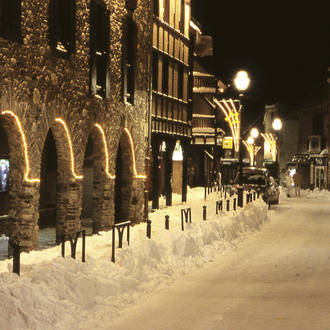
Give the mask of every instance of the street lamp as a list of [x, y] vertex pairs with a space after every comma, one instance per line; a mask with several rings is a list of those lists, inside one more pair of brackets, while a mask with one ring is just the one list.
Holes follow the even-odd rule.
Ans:
[[239, 141], [239, 165], [238, 182], [239, 186], [238, 191], [238, 205], [239, 207], [243, 207], [243, 197], [242, 176], [242, 165], [243, 167], [242, 160], [242, 151], [243, 147], [242, 136], [242, 113], [244, 108], [244, 104], [243, 99], [244, 95], [243, 92], [248, 88], [250, 81], [247, 72], [243, 71], [239, 71], [236, 75], [234, 82], [235, 85], [240, 94], [239, 95], [240, 103], [239, 116], [240, 120]]
[[278, 154], [279, 148], [278, 149], [279, 141], [279, 132], [282, 128], [282, 122], [280, 118], [275, 118], [272, 123], [272, 126], [275, 131], [276, 135], [276, 139], [275, 152], [276, 153], [275, 158], [276, 162], [279, 163], [279, 158]]

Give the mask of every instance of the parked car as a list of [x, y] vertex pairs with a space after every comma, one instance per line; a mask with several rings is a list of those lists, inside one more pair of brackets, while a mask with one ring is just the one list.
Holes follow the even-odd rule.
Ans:
[[[259, 191], [263, 199], [266, 203], [279, 204], [279, 198], [280, 192], [278, 184], [273, 177], [269, 175], [269, 171], [265, 168], [249, 167], [243, 167], [242, 172], [242, 185], [245, 190], [252, 190]], [[238, 189], [237, 188], [238, 184], [238, 172], [234, 182], [234, 188]]]

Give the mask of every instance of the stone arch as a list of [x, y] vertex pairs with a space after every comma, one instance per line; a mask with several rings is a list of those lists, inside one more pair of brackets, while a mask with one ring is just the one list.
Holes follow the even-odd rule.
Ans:
[[[56, 196], [55, 201], [50, 199], [51, 206], [55, 209], [53, 212], [55, 219], [53, 223], [55, 226], [55, 243], [60, 244], [62, 236], [73, 233], [80, 229], [80, 222], [79, 218], [80, 212], [81, 186], [81, 176], [75, 173], [75, 161], [72, 148], [72, 144], [70, 134], [68, 128], [63, 120], [56, 119], [48, 131], [45, 141], [40, 173], [41, 172], [40, 195], [44, 192], [45, 178], [45, 166], [47, 162], [47, 156], [53, 159], [56, 155], [56, 179], [53, 172], [50, 176], [52, 177], [50, 184], [55, 185], [57, 187], [48, 188], [51, 192], [51, 196], [54, 196], [54, 190]], [[47, 154], [47, 147], [57, 154], [55, 155]], [[43, 206], [40, 202], [44, 202], [41, 197], [39, 201], [39, 208]]]
[[108, 154], [108, 149], [107, 144], [103, 130], [101, 126], [96, 124], [89, 135], [86, 145], [83, 168], [83, 176], [84, 176], [82, 188], [82, 210], [81, 217], [83, 227], [92, 228], [92, 233], [97, 233], [103, 230], [109, 230], [112, 224], [113, 214], [112, 202], [110, 198], [111, 194], [111, 189], [114, 177], [109, 171], [108, 167], [109, 163]]
[[132, 203], [134, 204], [133, 196], [132, 192], [134, 171], [133, 170], [134, 162], [133, 158], [132, 147], [129, 135], [124, 131], [123, 131], [120, 138], [117, 150], [116, 158], [115, 175], [116, 175], [115, 182], [114, 193], [115, 213], [114, 215], [115, 223], [124, 222], [122, 221], [132, 220], [132, 212], [131, 207]]
[[18, 117], [12, 111], [4, 111], [0, 113], [0, 129], [2, 132], [1, 144], [6, 144], [2, 151], [7, 154], [9, 161], [9, 187], [6, 193], [7, 205], [5, 210], [6, 216], [2, 224], [4, 228], [0, 229], [9, 237], [9, 255], [11, 255], [14, 243], [19, 243], [21, 247], [21, 251], [29, 251], [36, 248], [37, 244], [36, 215], [37, 201], [35, 192], [38, 186], [39, 179], [29, 180], [29, 163], [28, 144], [25, 138], [24, 132]]

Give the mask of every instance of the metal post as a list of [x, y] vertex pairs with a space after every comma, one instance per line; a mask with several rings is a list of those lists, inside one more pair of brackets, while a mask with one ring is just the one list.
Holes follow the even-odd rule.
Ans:
[[150, 240], [151, 238], [151, 220], [147, 220], [147, 236]]
[[18, 275], [20, 275], [20, 247], [19, 243], [15, 243], [14, 245], [13, 260], [13, 272], [17, 274]]
[[82, 233], [82, 262], [85, 262], [85, 258], [86, 252], [85, 253], [86, 247], [86, 230], [83, 230]]
[[227, 203], [227, 211], [231, 210], [230, 209], [230, 201], [228, 198]]
[[207, 212], [207, 206], [203, 206], [203, 220], [206, 220]]
[[236, 198], [234, 198], [233, 201], [233, 208], [236, 212]]

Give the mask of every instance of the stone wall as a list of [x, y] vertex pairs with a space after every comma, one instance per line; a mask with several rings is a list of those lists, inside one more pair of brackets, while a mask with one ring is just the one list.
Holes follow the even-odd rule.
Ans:
[[[18, 125], [13, 116], [2, 111], [8, 110], [15, 114], [19, 120], [26, 139], [29, 163], [29, 178], [39, 178], [42, 154], [47, 134], [50, 128], [55, 140], [58, 158], [57, 193], [57, 235], [70, 232], [79, 229], [82, 197], [82, 182], [73, 176], [70, 148], [64, 126], [54, 119], [61, 118], [66, 124], [71, 137], [74, 163], [73, 167], [77, 176], [82, 174], [86, 143], [97, 122], [103, 129], [109, 153], [109, 172], [115, 173], [116, 154], [118, 149], [119, 141], [125, 127], [130, 130], [134, 142], [137, 174], [144, 174], [147, 136], [148, 98], [148, 69], [150, 30], [149, 0], [139, 0], [133, 18], [137, 27], [137, 61], [135, 96], [134, 106], [122, 102], [122, 41], [123, 33], [122, 24], [127, 14], [124, 0], [104, 1], [110, 12], [110, 73], [111, 95], [106, 100], [90, 95], [89, 88], [89, 1], [76, 0], [76, 49], [69, 59], [63, 59], [52, 55], [48, 38], [48, 9], [49, 1], [22, 0], [22, 44], [8, 41], [0, 37], [0, 119], [9, 141], [11, 169], [10, 204], [9, 214], [13, 230], [10, 241], [18, 240], [26, 251], [37, 248], [39, 188], [38, 182], [28, 183], [23, 180], [27, 169], [22, 140]], [[114, 181], [105, 175], [105, 156], [99, 155], [99, 159], [103, 160], [102, 170], [104, 175], [98, 173], [99, 178], [95, 184], [101, 187], [95, 195], [95, 206], [102, 204], [97, 213], [96, 226], [98, 230], [109, 229], [114, 222]], [[144, 180], [140, 178], [133, 178], [134, 194], [129, 202], [130, 211], [134, 213], [133, 219], [137, 222], [141, 221], [144, 201]], [[102, 137], [97, 139], [98, 143], [103, 143]], [[103, 144], [100, 150], [105, 153]]]

